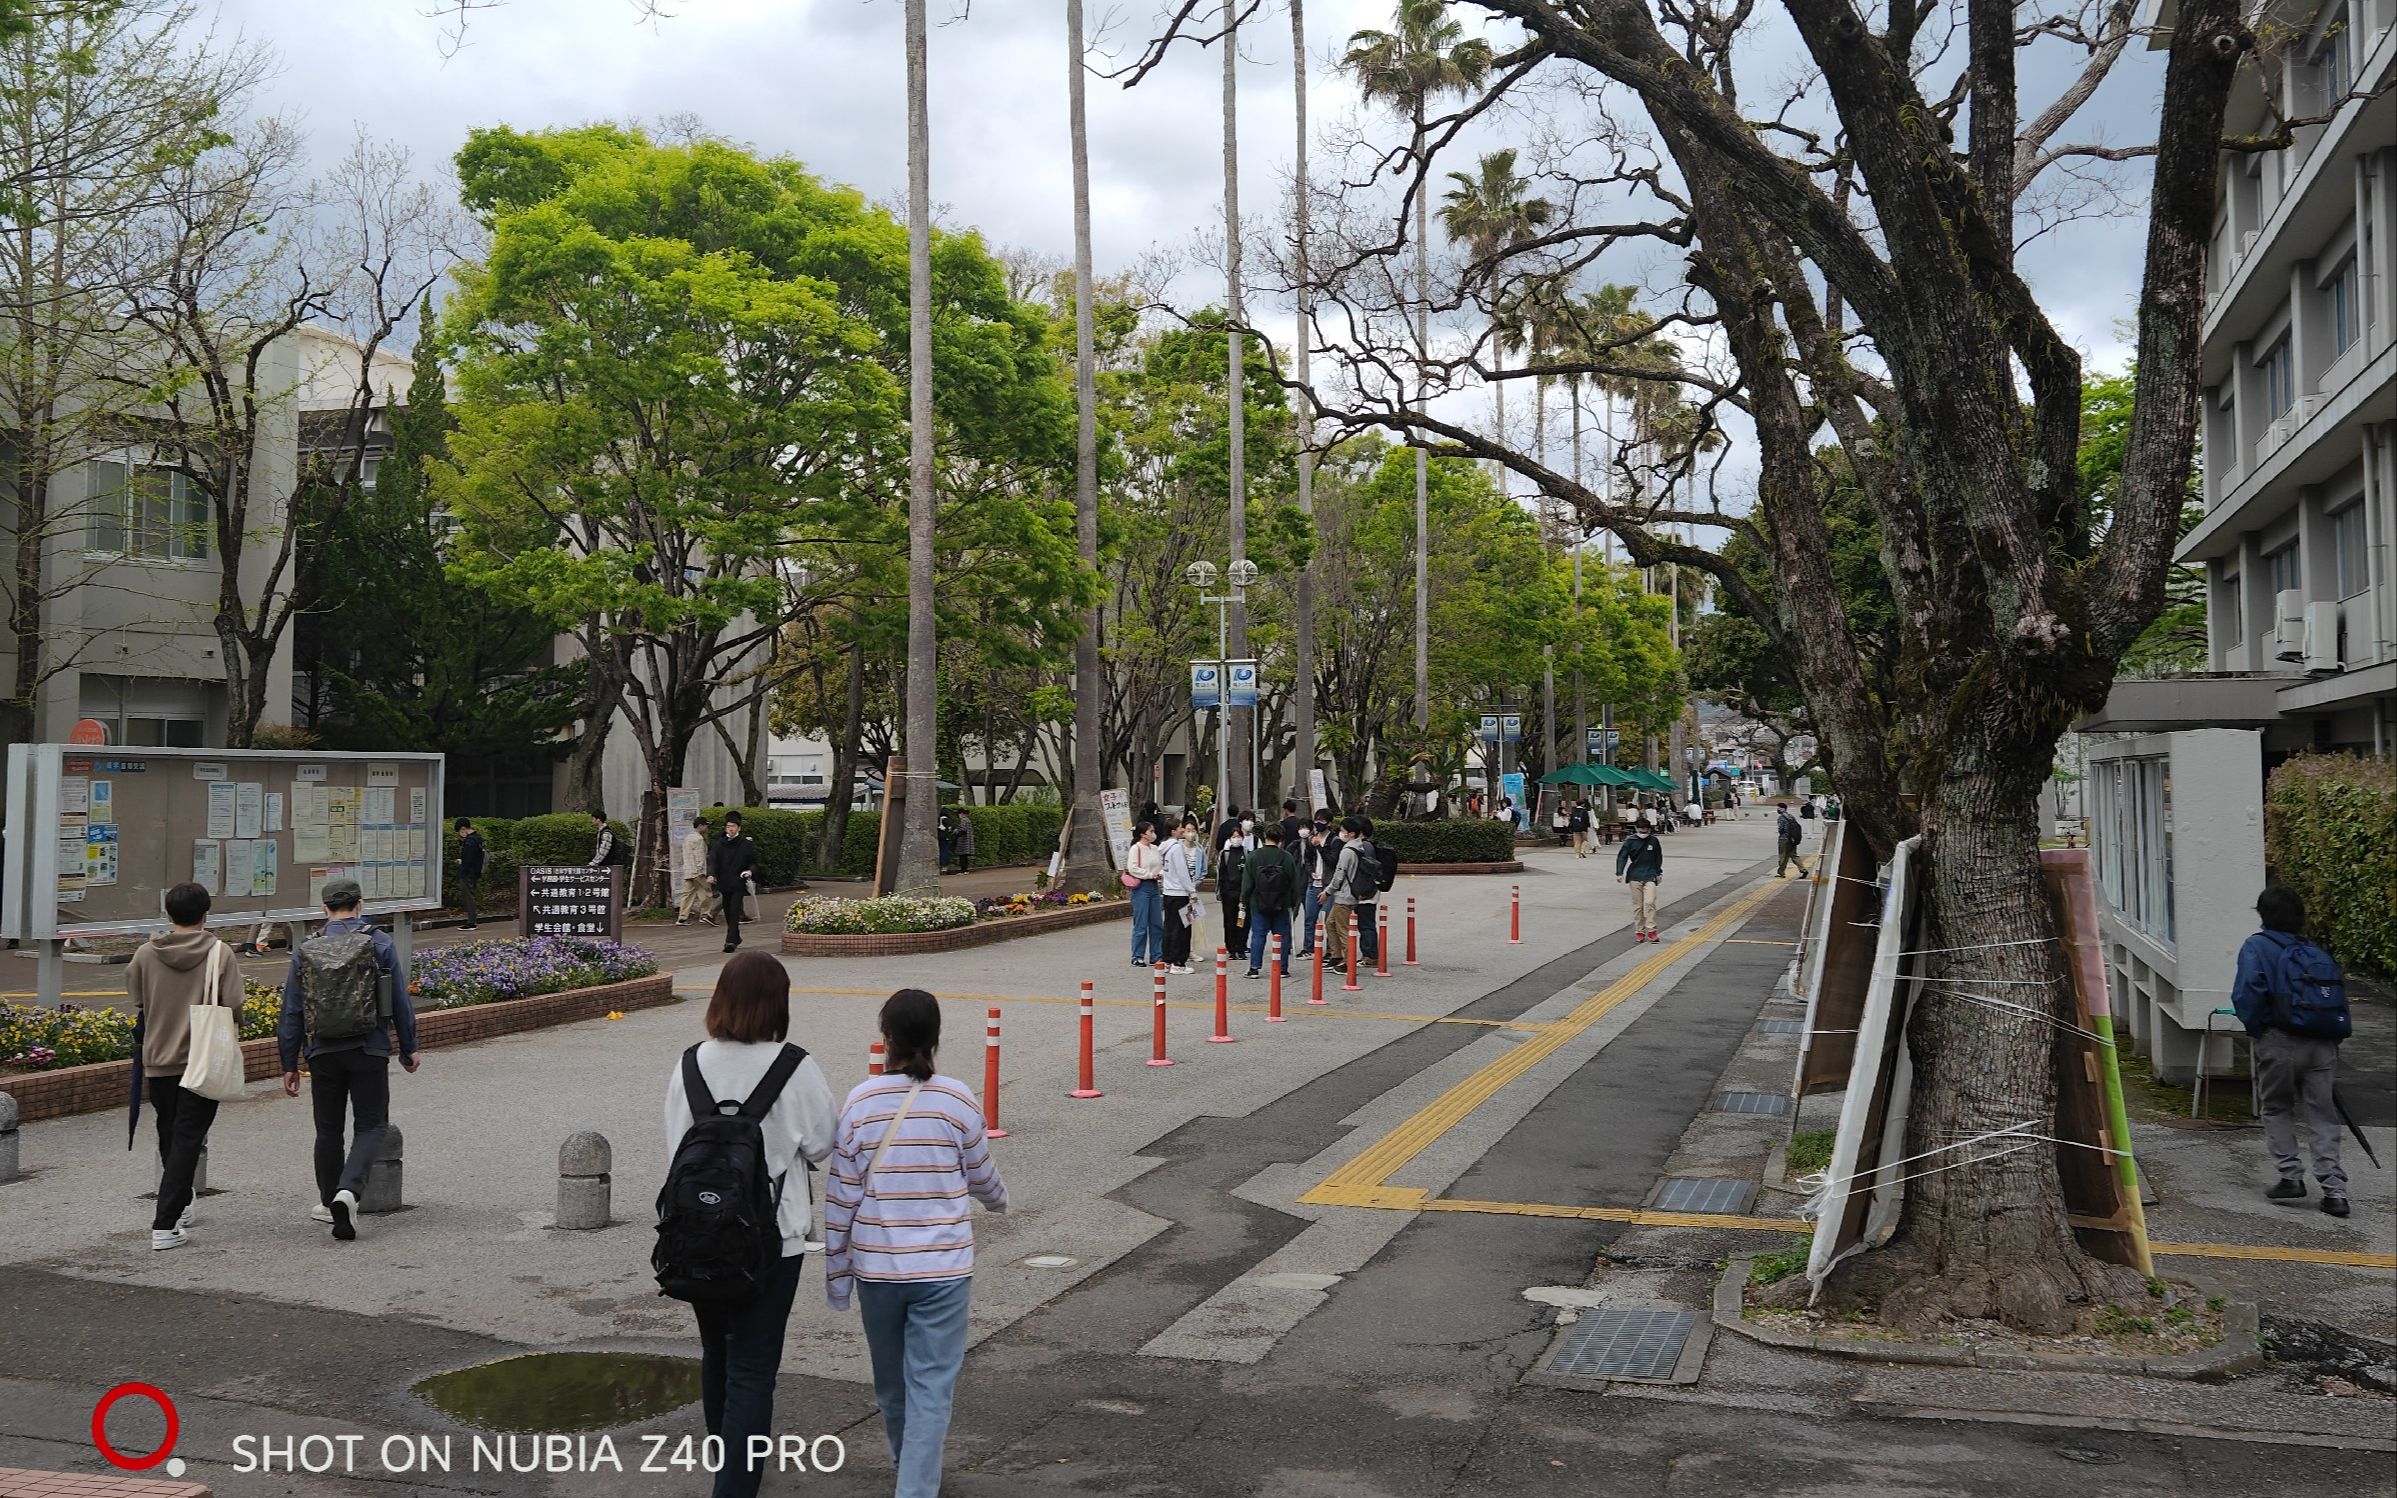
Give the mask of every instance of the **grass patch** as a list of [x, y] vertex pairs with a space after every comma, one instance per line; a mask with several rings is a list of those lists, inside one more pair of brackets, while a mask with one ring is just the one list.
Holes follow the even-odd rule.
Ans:
[[1758, 1288], [1769, 1286], [1805, 1269], [1810, 1253], [1811, 1243], [1810, 1239], [1799, 1239], [1787, 1248], [1759, 1254], [1752, 1260], [1747, 1280], [1748, 1286]]
[[[2125, 1047], [2117, 1053], [2127, 1112], [2132, 1118], [2144, 1121], [2185, 1120], [2191, 1116], [2193, 1088], [2157, 1079], [2148, 1058]], [[2217, 1078], [2208, 1086], [2205, 1110], [2198, 1116], [2224, 1123], [2253, 1123], [2249, 1089], [2240, 1078]], [[2222, 1055], [2219, 1044], [2210, 1048], [2210, 1059]]]
[[1785, 1163], [1788, 1172], [1793, 1175], [1825, 1169], [1831, 1161], [1835, 1131], [1828, 1129], [1798, 1131], [1790, 1138], [1785, 1151]]
[[2156, 1330], [2155, 1318], [2130, 1314], [2117, 1307], [2109, 1305], [2101, 1309], [2096, 1319], [2094, 1329], [2099, 1336], [2124, 1337], [2139, 1335], [2153, 1335]]

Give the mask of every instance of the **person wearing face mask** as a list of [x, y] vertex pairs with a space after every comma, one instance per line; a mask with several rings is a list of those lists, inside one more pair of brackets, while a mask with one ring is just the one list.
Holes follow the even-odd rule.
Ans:
[[1243, 894], [1244, 872], [1247, 861], [1257, 848], [1254, 818], [1245, 816], [1237, 823], [1221, 849], [1216, 864], [1216, 884], [1223, 915], [1222, 922], [1224, 949], [1232, 953], [1246, 952], [1248, 945], [1248, 909]]
[[1171, 973], [1189, 974], [1193, 924], [1188, 911], [1197, 893], [1200, 846], [1197, 822], [1186, 816], [1178, 827], [1176, 837], [1164, 848], [1162, 886], [1165, 960]]

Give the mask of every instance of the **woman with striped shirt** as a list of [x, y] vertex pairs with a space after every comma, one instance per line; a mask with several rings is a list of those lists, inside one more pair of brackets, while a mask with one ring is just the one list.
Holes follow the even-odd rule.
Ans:
[[966, 1084], [933, 1071], [942, 1021], [937, 999], [921, 989], [902, 989], [887, 1000], [879, 1016], [889, 1070], [852, 1090], [842, 1111], [825, 1192], [826, 1299], [833, 1310], [846, 1310], [855, 1289], [872, 1360], [875, 1391], [897, 1477], [895, 1498], [936, 1498], [954, 1387], [965, 1354], [973, 1256], [972, 1201], [1004, 1213], [1009, 1201], [987, 1145], [982, 1107]]

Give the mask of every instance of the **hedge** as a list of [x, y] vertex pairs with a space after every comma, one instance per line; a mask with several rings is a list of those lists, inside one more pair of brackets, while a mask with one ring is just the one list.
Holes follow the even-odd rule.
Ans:
[[[824, 868], [815, 857], [825, 812], [782, 808], [741, 808], [744, 836], [755, 841], [760, 883], [770, 886], [790, 886], [810, 875], [862, 878], [873, 874], [880, 824], [879, 811], [853, 809], [846, 822], [841, 856], [836, 867]], [[952, 806], [942, 808], [945, 815], [971, 815], [976, 831], [976, 865], [1045, 863], [1056, 846], [1064, 815], [1060, 808], [1040, 805]], [[719, 825], [728, 808], [718, 805], [703, 812], [712, 828]]]
[[1485, 817], [1429, 822], [1375, 822], [1371, 836], [1377, 845], [1393, 847], [1402, 863], [1509, 863], [1517, 857], [1514, 830], [1510, 823]]
[[970, 815], [975, 829], [976, 848], [973, 858], [977, 864], [997, 865], [1035, 863], [1045, 865], [1056, 848], [1063, 824], [1063, 810], [1055, 806], [1024, 804], [945, 806], [942, 813], [951, 817]]
[[2267, 784], [2265, 834], [2268, 877], [2296, 891], [2305, 903], [2310, 932], [2350, 970], [2386, 976], [2397, 975], [2397, 767], [2389, 760], [2338, 754], [2308, 754], [2291, 757], [2273, 772]]

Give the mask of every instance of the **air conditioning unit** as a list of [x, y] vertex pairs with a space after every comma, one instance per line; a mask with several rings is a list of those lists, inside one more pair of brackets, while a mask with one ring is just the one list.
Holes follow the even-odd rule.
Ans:
[[2258, 457], [2262, 458], [2275, 452], [2288, 441], [2296, 426], [2295, 412], [2291, 412], [2273, 420], [2267, 426], [2258, 444]]
[[2277, 593], [2275, 611], [2276, 625], [2273, 658], [2280, 661], [2296, 662], [2304, 659], [2305, 653], [2303, 637], [2306, 620], [2306, 600], [2301, 589], [2287, 589]]
[[2333, 674], [2343, 669], [2340, 631], [2343, 606], [2339, 603], [2318, 601], [2306, 605], [2303, 638], [2303, 665], [2309, 674]]
[[2292, 415], [2294, 419], [2293, 429], [2301, 427], [2312, 419], [2325, 402], [2326, 397], [2318, 393], [2305, 396], [2299, 401]]
[[2253, 250], [2260, 237], [2260, 230], [2251, 230], [2241, 234], [2239, 242], [2239, 256], [2243, 259]]

